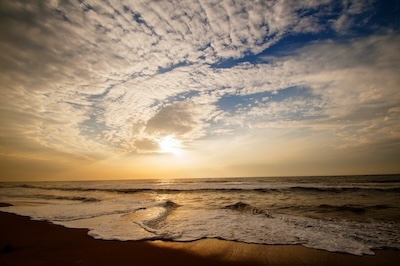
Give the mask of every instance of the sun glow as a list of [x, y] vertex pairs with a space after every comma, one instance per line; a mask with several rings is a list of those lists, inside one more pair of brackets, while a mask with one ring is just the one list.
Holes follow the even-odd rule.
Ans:
[[177, 156], [182, 154], [181, 144], [180, 141], [171, 136], [166, 136], [159, 140], [158, 145], [159, 143], [159, 151], [163, 153], [171, 153]]

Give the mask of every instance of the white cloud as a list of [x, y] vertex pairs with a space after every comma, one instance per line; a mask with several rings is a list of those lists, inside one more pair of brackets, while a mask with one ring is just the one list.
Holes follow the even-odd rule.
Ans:
[[[208, 130], [214, 134], [231, 133], [234, 126], [262, 127], [295, 112], [305, 120], [316, 114], [329, 118], [324, 123], [344, 123], [362, 119], [362, 108], [371, 106], [383, 112], [375, 121], [388, 117], [386, 123], [397, 120], [392, 109], [398, 102], [397, 86], [400, 81], [393, 69], [399, 69], [398, 35], [374, 36], [345, 43], [319, 42], [298, 50], [285, 57], [270, 57], [268, 63], [253, 64], [244, 63], [229, 69], [214, 69], [210, 65], [228, 58], [240, 58], [249, 53], [257, 54], [291, 33], [316, 33], [327, 28], [318, 20], [331, 11], [331, 1], [245, 1], [241, 2], [223, 1], [88, 1], [84, 3], [57, 1], [47, 3], [15, 1], [1, 4], [12, 15], [1, 18], [0, 49], [5, 52], [0, 55], [0, 70], [2, 108], [14, 114], [31, 114], [23, 124], [7, 122], [9, 127], [14, 127], [16, 131], [25, 131], [26, 137], [46, 147], [71, 153], [78, 152], [94, 157], [130, 153], [136, 150], [155, 150], [155, 136], [162, 134], [175, 134], [188, 141], [206, 136]], [[308, 87], [315, 99], [289, 99], [279, 102], [259, 102], [233, 116], [218, 110], [216, 104], [220, 98], [229, 95], [249, 95], [267, 91], [275, 92], [293, 86]], [[343, 4], [344, 10], [332, 24], [340, 32], [353, 23], [345, 18], [359, 14], [365, 9], [353, 2]], [[384, 134], [388, 134], [393, 124], [387, 124]], [[216, 124], [230, 128], [212, 128]], [[288, 120], [286, 125], [299, 125]]]
[[361, 26], [367, 21], [357, 21], [357, 16], [365, 12], [371, 8], [371, 1], [361, 1], [347, 0], [343, 0], [341, 4], [343, 9], [342, 12], [338, 18], [331, 21], [333, 29], [340, 33], [345, 34], [349, 32], [353, 26], [357, 23], [357, 27]]
[[[398, 106], [400, 102], [400, 96], [398, 92], [398, 86], [400, 79], [396, 72], [400, 67], [400, 54], [397, 50], [396, 45], [400, 40], [397, 35], [387, 35], [383, 36], [373, 36], [357, 39], [347, 43], [327, 42], [320, 42], [298, 50], [296, 54], [283, 58], [277, 59], [275, 71], [280, 71], [284, 77], [299, 85], [309, 87], [313, 96], [299, 102], [296, 98], [277, 103], [265, 103], [252, 109], [250, 113], [268, 119], [278, 117], [279, 125], [283, 126], [282, 121], [290, 113], [296, 112], [307, 113], [311, 111], [311, 119], [298, 126], [313, 126], [330, 131], [332, 130], [350, 145], [355, 145], [381, 141], [386, 138], [396, 138], [400, 136], [399, 128], [391, 122], [385, 121], [385, 117], [394, 106]], [[315, 113], [318, 119], [312, 118]], [[292, 126], [293, 122], [287, 125]]]

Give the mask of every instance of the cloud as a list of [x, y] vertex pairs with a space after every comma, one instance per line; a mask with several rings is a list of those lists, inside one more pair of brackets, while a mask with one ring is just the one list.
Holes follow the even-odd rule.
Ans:
[[191, 140], [201, 137], [205, 134], [204, 129], [208, 127], [207, 121], [212, 117], [216, 108], [209, 104], [200, 103], [201, 95], [200, 97], [196, 97], [189, 101], [177, 102], [164, 106], [152, 117], [147, 122], [145, 132], [153, 136], [162, 137], [160, 136], [174, 135], [184, 139]]
[[341, 2], [342, 11], [338, 18], [331, 20], [332, 28], [338, 32], [343, 34], [347, 34], [355, 25], [358, 27], [362, 26], [368, 21], [364, 18], [360, 19], [359, 15], [367, 12], [371, 7], [371, 1], [362, 1], [346, 0]]
[[134, 144], [138, 151], [146, 153], [147, 152], [153, 152], [159, 149], [159, 146], [157, 142], [151, 139], [146, 138], [144, 139], [140, 139], [136, 140]]
[[190, 109], [190, 104], [186, 103], [178, 103], [171, 105], [164, 107], [150, 119], [148, 121], [145, 129], [151, 133], [167, 134], [171, 134], [182, 135], [189, 132], [193, 129], [194, 119], [193, 114]]
[[[0, 131], [3, 142], [24, 143], [16, 148], [3, 143], [3, 154], [24, 154], [23, 147], [27, 142], [61, 154], [78, 154], [89, 160], [157, 150], [157, 137], [170, 134], [188, 142], [219, 136], [233, 136], [239, 131], [275, 127], [306, 128], [332, 132], [348, 143], [379, 141], [398, 138], [398, 91], [399, 77], [394, 70], [399, 69], [398, 33], [389, 31], [364, 37], [353, 36], [346, 41], [322, 40], [305, 43], [301, 46], [288, 47], [289, 51], [274, 54], [267, 49], [276, 46], [287, 37], [316, 35], [321, 32], [350, 35], [358, 25], [366, 25], [372, 4], [368, 2], [347, 1], [154, 1], [143, 1], [1, 1], [0, 6], [0, 50], [0, 98], [3, 129]], [[232, 96], [241, 100], [240, 105], [222, 106], [220, 102]], [[221, 63], [233, 61], [232, 67], [222, 68]], [[251, 63], [244, 60], [252, 56], [257, 59]], [[295, 93], [294, 87], [303, 89], [302, 93]]]
[[276, 117], [281, 127], [284, 119], [290, 117], [286, 114], [301, 112], [312, 116], [304, 116], [305, 120], [300, 126], [315, 125], [317, 128], [335, 132], [348, 145], [363, 145], [388, 138], [399, 138], [400, 136], [397, 126], [391, 122], [384, 120], [393, 108], [399, 105], [400, 100], [396, 84], [400, 83], [396, 70], [400, 67], [400, 54], [396, 49], [396, 43], [400, 40], [398, 35], [378, 35], [356, 39], [345, 43], [332, 41], [318, 42], [298, 50], [292, 55], [282, 58], [276, 58], [277, 71], [298, 85], [308, 87], [311, 94], [299, 102], [299, 98], [294, 98], [279, 102], [267, 102], [253, 108], [249, 113], [257, 116], [261, 119], [265, 114], [268, 119]]

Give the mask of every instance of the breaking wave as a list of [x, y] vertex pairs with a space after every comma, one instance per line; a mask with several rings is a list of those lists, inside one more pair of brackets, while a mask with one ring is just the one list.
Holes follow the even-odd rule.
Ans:
[[270, 213], [263, 210], [261, 210], [253, 206], [246, 203], [240, 202], [236, 202], [238, 203], [228, 205], [222, 208], [224, 209], [228, 209], [241, 212], [255, 214], [263, 214], [269, 217], [273, 217], [272, 216]]

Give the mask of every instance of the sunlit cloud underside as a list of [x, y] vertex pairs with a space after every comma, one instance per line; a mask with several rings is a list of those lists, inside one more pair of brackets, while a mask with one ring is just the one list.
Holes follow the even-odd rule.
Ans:
[[371, 174], [400, 172], [400, 42], [398, 11], [400, 4], [378, 1], [192, 1], [0, 1], [0, 88], [1, 97], [0, 164], [2, 169], [1, 180], [13, 181], [31, 180], [204, 177], [301, 175]]

